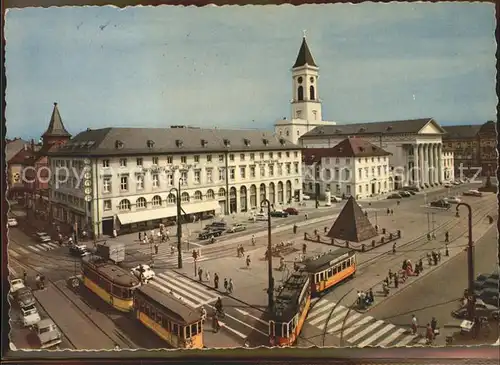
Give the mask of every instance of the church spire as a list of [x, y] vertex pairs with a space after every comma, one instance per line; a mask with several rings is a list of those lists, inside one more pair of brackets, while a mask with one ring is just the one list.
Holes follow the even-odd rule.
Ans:
[[301, 67], [307, 64], [307, 65], [315, 67], [317, 67], [306, 41], [306, 40], [305, 30], [304, 33], [302, 43], [295, 63], [293, 67], [294, 68]]
[[48, 128], [42, 136], [42, 138], [53, 137], [71, 137], [70, 133], [66, 129], [63, 123], [57, 106], [57, 102], [54, 102], [54, 106], [51, 118], [49, 124]]

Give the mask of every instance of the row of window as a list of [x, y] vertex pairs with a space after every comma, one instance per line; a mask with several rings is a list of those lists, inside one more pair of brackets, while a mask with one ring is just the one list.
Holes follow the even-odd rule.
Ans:
[[129, 288], [125, 288], [112, 283], [108, 280], [94, 271], [90, 268], [86, 266], [83, 266], [83, 275], [108, 293], [110, 293], [115, 297], [126, 300], [131, 299], [133, 294], [133, 290]]
[[85, 208], [85, 202], [83, 198], [79, 198], [75, 196], [62, 193], [58, 192], [59, 191], [54, 191], [53, 193], [56, 200], [74, 205], [81, 208]]
[[[340, 158], [335, 158], [325, 157], [325, 164], [332, 164], [330, 163], [340, 164]], [[371, 157], [371, 162], [374, 163], [376, 158], [378, 163], [379, 162], [383, 161], [387, 161], [387, 157], [383, 156], [385, 157]], [[345, 160], [345, 164], [349, 164], [351, 163], [351, 159], [350, 158], [346, 158]], [[362, 158], [358, 158], [358, 163], [362, 163], [363, 159]], [[364, 162], [367, 163], [369, 162], [369, 158], [364, 158]]]
[[334, 266], [327, 269], [321, 272], [317, 273], [314, 274], [314, 283], [319, 283], [321, 282], [329, 279], [338, 273], [339, 273], [345, 270], [350, 267], [355, 265], [355, 257], [353, 256], [341, 262], [340, 262]]
[[[162, 187], [162, 185], [170, 186], [174, 186], [174, 174], [170, 173], [165, 175], [164, 184], [162, 184], [162, 178], [164, 175], [153, 173], [151, 177], [152, 188], [158, 189]], [[120, 191], [128, 191], [130, 187], [130, 176], [126, 175], [122, 175], [120, 178]], [[102, 189], [103, 193], [112, 193], [112, 178], [108, 176], [103, 178], [103, 185]], [[135, 177], [135, 182], [136, 190], [141, 190], [145, 189], [145, 176], [141, 174], [137, 174]], [[202, 184], [202, 177], [201, 170], [194, 170], [193, 179], [194, 184]], [[186, 186], [190, 180], [187, 171], [182, 171], [180, 174], [180, 179], [181, 185]], [[214, 183], [213, 173], [213, 169], [206, 169], [205, 183]], [[226, 173], [225, 168], [218, 168], [218, 181], [226, 181]], [[247, 179], [247, 167], [240, 167], [238, 179]], [[229, 181], [236, 181], [236, 168], [232, 166], [229, 170]], [[274, 165], [268, 165], [268, 177], [275, 177]], [[256, 178], [256, 171], [254, 166], [250, 166], [250, 178]], [[277, 176], [283, 176], [283, 165], [279, 163], [277, 171]], [[260, 177], [266, 177], [266, 171], [265, 166], [260, 166]], [[286, 174], [289, 175], [292, 173], [291, 164], [286, 164]], [[299, 163], [294, 163], [294, 173], [299, 175]]]
[[[280, 159], [284, 157], [289, 158], [292, 156], [290, 150], [285, 152], [269, 152], [267, 156], [270, 159]], [[120, 158], [119, 163], [121, 167], [127, 167], [130, 159], [124, 158]], [[166, 164], [174, 164], [175, 156], [166, 156]], [[110, 159], [102, 159], [102, 167], [106, 168], [110, 166]], [[201, 163], [201, 155], [193, 155], [193, 163]], [[140, 157], [141, 158], [136, 158], [136, 166], [143, 166], [144, 162], [144, 158]], [[180, 156], [179, 160], [181, 164], [186, 164], [189, 156]], [[205, 161], [202, 161], [208, 163], [213, 162], [213, 155], [205, 155]], [[151, 161], [153, 165], [159, 165], [159, 157], [152, 157]], [[239, 161], [246, 161], [247, 156], [244, 152], [239, 155]], [[256, 153], [250, 153], [248, 157], [251, 162], [256, 159]], [[236, 154], [229, 154], [229, 161], [236, 161]], [[218, 156], [218, 162], [224, 162], [225, 158], [223, 153]], [[262, 161], [265, 157], [265, 153], [261, 152], [258, 156]], [[299, 157], [298, 150], [293, 152], [295, 158]]]
[[184, 326], [174, 322], [167, 316], [166, 316], [162, 310], [157, 308], [151, 303], [147, 301], [143, 298], [136, 295], [135, 298], [135, 305], [138, 310], [143, 313], [157, 323], [164, 329], [182, 339], [189, 339], [198, 334], [202, 333], [203, 329], [203, 325], [201, 321], [196, 323]]

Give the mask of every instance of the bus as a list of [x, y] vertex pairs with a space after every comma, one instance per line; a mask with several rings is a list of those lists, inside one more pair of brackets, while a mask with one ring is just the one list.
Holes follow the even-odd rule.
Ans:
[[341, 248], [334, 251], [330, 251], [307, 259], [295, 264], [295, 270], [299, 271], [308, 272], [311, 283], [311, 294], [314, 298], [325, 293], [334, 286], [349, 278], [354, 277], [357, 268], [355, 251], [348, 248]]
[[195, 310], [171, 294], [158, 288], [150, 283], [141, 286], [134, 291], [134, 310], [136, 319], [174, 348], [193, 349], [199, 349], [203, 348], [203, 322], [201, 311]]
[[275, 300], [274, 311], [271, 315], [272, 319], [269, 322], [269, 330], [270, 344], [278, 346], [292, 346], [296, 341], [300, 333], [311, 304], [311, 286], [308, 274], [303, 272], [294, 272], [285, 282], [279, 292]]
[[98, 256], [93, 255], [89, 255], [82, 258], [82, 279], [83, 283], [87, 288], [113, 307], [118, 310], [124, 312], [129, 312], [133, 310], [133, 291], [140, 286], [138, 279], [128, 271]]

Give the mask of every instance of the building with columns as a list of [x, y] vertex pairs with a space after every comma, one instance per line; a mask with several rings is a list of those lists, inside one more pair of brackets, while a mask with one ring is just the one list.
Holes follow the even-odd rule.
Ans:
[[[54, 219], [70, 224], [78, 223], [78, 227], [90, 227], [97, 235], [113, 233], [113, 228], [122, 233], [157, 227], [160, 223], [169, 224], [176, 219], [176, 189], [180, 181], [181, 206], [186, 216], [201, 218], [207, 214], [227, 214], [239, 212], [249, 212], [260, 208], [262, 202], [267, 199], [277, 208], [284, 208], [295, 198], [300, 199], [302, 184], [302, 160], [301, 149], [296, 145], [270, 132], [246, 130], [227, 130], [171, 127], [167, 128], [107, 128], [83, 131], [63, 146], [49, 152], [49, 162], [53, 175], [51, 179], [51, 199]], [[90, 166], [90, 171], [85, 172], [84, 165]], [[88, 183], [82, 180], [87, 173]]]
[[319, 126], [335, 125], [335, 122], [327, 121], [322, 120], [322, 102], [319, 96], [319, 90], [318, 86], [319, 76], [319, 69], [314, 59], [304, 36], [298, 55], [292, 69], [292, 88], [291, 111], [291, 120], [284, 118], [275, 122], [275, 133], [279, 136], [285, 138], [295, 144], [297, 144], [300, 137], [304, 134]]
[[389, 164], [394, 181], [392, 186], [396, 190], [407, 185], [415, 185], [420, 188], [427, 188], [445, 182], [445, 172], [449, 167], [445, 166], [442, 145], [442, 136], [445, 132], [441, 126], [432, 118], [423, 119], [349, 124], [338, 124], [334, 126], [326, 126], [318, 127], [302, 136], [299, 140], [299, 144], [304, 148], [324, 148], [333, 147], [349, 136], [361, 138], [377, 146], [390, 153]]

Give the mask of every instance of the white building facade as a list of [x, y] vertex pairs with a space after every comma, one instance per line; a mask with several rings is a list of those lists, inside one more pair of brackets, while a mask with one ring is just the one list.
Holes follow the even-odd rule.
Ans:
[[344, 140], [332, 148], [315, 148], [303, 150], [305, 172], [303, 177], [304, 183], [303, 188], [304, 194], [323, 199], [328, 191], [333, 196], [346, 198], [352, 196], [358, 199], [372, 197], [390, 192], [394, 187], [389, 163], [390, 153], [361, 139], [354, 138]]
[[[60, 221], [84, 227], [87, 220], [98, 235], [111, 234], [114, 228], [120, 233], [142, 230], [173, 222], [177, 216], [176, 201], [179, 184], [182, 213], [190, 217], [201, 218], [205, 215], [240, 213], [260, 209], [261, 203], [267, 199], [276, 207], [286, 207], [295, 199], [300, 199], [302, 187], [302, 151], [295, 145], [270, 133], [254, 131], [233, 131], [190, 129], [133, 129], [111, 128], [80, 133], [64, 147], [51, 154], [50, 165], [53, 172], [51, 184], [51, 198], [53, 217]], [[85, 159], [91, 164], [91, 181], [85, 187], [83, 181]], [[102, 139], [84, 154], [79, 145]], [[87, 204], [84, 200], [85, 190], [91, 187], [91, 199]], [[72, 176], [62, 185], [56, 181], [65, 181], [65, 175], [70, 166]], [[163, 148], [154, 148], [157, 143]]]

